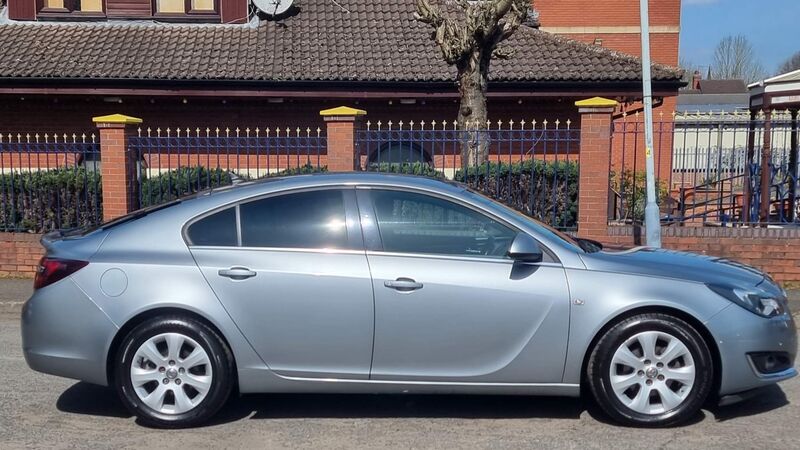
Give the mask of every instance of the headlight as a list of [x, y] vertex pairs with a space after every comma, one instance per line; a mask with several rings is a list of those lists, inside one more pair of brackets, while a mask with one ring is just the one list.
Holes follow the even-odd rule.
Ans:
[[709, 284], [708, 287], [713, 291], [725, 298], [756, 314], [765, 317], [772, 317], [784, 314], [786, 309], [783, 299], [776, 298], [772, 295], [762, 292], [741, 289]]

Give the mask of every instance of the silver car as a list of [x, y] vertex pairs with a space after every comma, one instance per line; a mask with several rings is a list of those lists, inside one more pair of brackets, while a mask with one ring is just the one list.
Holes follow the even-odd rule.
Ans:
[[611, 418], [622, 423], [643, 426], [669, 426], [691, 418], [708, 400], [731, 401], [750, 391], [796, 376], [797, 334], [784, 291], [764, 273], [733, 261], [644, 247], [617, 253], [604, 251], [594, 242], [569, 237], [457, 184], [423, 178], [373, 174], [332, 174], [279, 178], [216, 190], [135, 213], [87, 231], [49, 234], [42, 239], [47, 251], [35, 280], [35, 291], [21, 313], [24, 356], [33, 370], [115, 387], [125, 405], [146, 423], [166, 428], [198, 425], [216, 413], [232, 393], [453, 393], [579, 396], [585, 386]]

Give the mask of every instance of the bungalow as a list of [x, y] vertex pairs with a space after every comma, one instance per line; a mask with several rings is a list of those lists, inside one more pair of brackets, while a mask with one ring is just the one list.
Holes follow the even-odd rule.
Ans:
[[[321, 127], [318, 111], [345, 103], [366, 110], [371, 121], [454, 120], [458, 100], [454, 69], [443, 62], [427, 26], [414, 21], [414, 0], [300, 0], [283, 17], [269, 17], [228, 0], [189, 0], [185, 2], [94, 0], [10, 0], [6, 11], [0, 12], [0, 132], [92, 132], [91, 117], [120, 112], [144, 119], [145, 126], [162, 127]], [[609, 97], [630, 105], [641, 97], [640, 60], [626, 54], [543, 31], [531, 20], [504, 44], [514, 53], [510, 59], [493, 61], [489, 91], [491, 120], [578, 119], [573, 100], [595, 96]], [[676, 96], [682, 84], [680, 70], [656, 63], [653, 67], [653, 86], [657, 100]], [[172, 13], [158, 12], [161, 6], [176, 9]], [[212, 8], [204, 16], [198, 8]]]

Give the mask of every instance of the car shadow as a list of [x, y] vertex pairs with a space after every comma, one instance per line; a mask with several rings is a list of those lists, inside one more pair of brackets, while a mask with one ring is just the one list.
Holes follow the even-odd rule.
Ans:
[[718, 406], [710, 407], [709, 411], [713, 414], [716, 421], [722, 422], [737, 418], [746, 417], [760, 414], [774, 410], [785, 406], [789, 404], [789, 400], [783, 390], [777, 385], [771, 385], [760, 389], [753, 397], [738, 403], [724, 406]]
[[[521, 419], [528, 418], [579, 419], [584, 412], [594, 419], [605, 424], [616, 426], [593, 401], [564, 397], [500, 396], [488, 395], [409, 395], [313, 394], [250, 394], [242, 396], [234, 396], [207, 425], [219, 425], [246, 419], [328, 418], [446, 418], [483, 419]], [[122, 418], [131, 417], [113, 389], [80, 382], [71, 386], [59, 396], [56, 406], [60, 411], [77, 414]], [[790, 403], [779, 386], [770, 386], [754, 398], [729, 406], [708, 408], [716, 421], [723, 421], [759, 414], [779, 408]], [[690, 426], [704, 420], [705, 415], [703, 411], [681, 426]]]
[[57, 398], [56, 406], [59, 411], [77, 414], [123, 418], [128, 418], [132, 416], [119, 399], [114, 389], [109, 388], [83, 382], [78, 382], [67, 389]]

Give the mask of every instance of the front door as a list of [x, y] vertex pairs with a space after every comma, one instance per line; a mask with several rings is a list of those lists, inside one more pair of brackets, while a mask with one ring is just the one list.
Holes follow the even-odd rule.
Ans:
[[368, 253], [375, 295], [375, 336], [371, 379], [525, 383], [556, 383], [562, 380], [568, 334], [569, 298], [565, 271], [553, 257], [539, 264], [516, 263], [507, 258], [507, 251], [518, 230], [475, 209], [431, 194], [396, 190], [365, 189], [357, 191], [365, 233], [375, 232], [377, 242]]
[[[206, 278], [233, 319], [270, 369], [282, 375], [304, 377], [368, 378], [371, 360], [373, 333], [373, 296], [369, 269], [363, 247], [353, 189], [329, 189], [280, 194], [243, 203], [208, 216], [190, 225], [187, 231], [192, 253]], [[219, 242], [203, 238], [220, 234], [228, 229], [226, 240]]]

